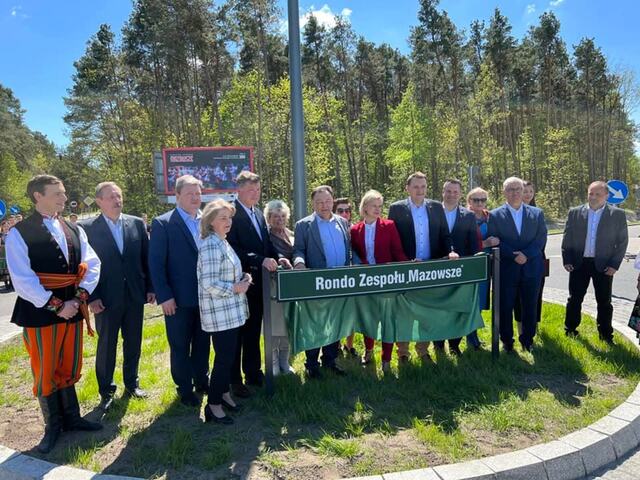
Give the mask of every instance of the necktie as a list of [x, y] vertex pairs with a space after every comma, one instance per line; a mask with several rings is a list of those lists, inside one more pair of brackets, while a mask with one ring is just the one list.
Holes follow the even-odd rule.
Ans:
[[257, 217], [256, 217], [254, 209], [253, 208], [249, 211], [251, 211], [251, 219], [255, 229], [256, 229], [257, 233], [261, 240], [262, 240], [262, 237], [259, 224], [258, 225]]

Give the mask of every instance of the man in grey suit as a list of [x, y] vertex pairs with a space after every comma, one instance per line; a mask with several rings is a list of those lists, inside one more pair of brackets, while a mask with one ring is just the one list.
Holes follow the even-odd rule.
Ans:
[[590, 282], [593, 281], [597, 305], [597, 324], [600, 338], [609, 344], [613, 344], [612, 312], [611, 298], [613, 277], [619, 268], [624, 256], [628, 243], [628, 232], [625, 214], [622, 210], [607, 204], [608, 192], [607, 184], [601, 180], [590, 184], [588, 188], [588, 203], [570, 210], [565, 227], [562, 248], [563, 266], [569, 273], [569, 297], [567, 303], [565, 319], [565, 331], [567, 335], [574, 337], [578, 335], [577, 329], [581, 320], [581, 305]]
[[98, 340], [96, 359], [96, 373], [101, 399], [100, 407], [105, 411], [111, 406], [116, 387], [113, 378], [115, 368], [118, 337], [121, 330], [123, 339], [123, 376], [126, 396], [144, 398], [148, 395], [139, 386], [138, 371], [141, 349], [144, 303], [153, 303], [155, 299], [149, 275], [147, 258], [149, 241], [144, 223], [141, 218], [123, 214], [122, 190], [113, 182], [102, 182], [96, 188], [96, 202], [101, 210], [100, 215], [82, 222], [81, 225], [86, 232], [90, 244], [97, 254], [103, 266], [98, 285], [90, 297], [89, 307], [95, 315]]
[[[314, 213], [298, 221], [295, 226], [294, 241], [293, 264], [295, 269], [314, 268], [330, 268], [350, 265], [350, 248], [349, 227], [346, 220], [332, 212], [333, 202], [333, 192], [330, 186], [322, 185], [313, 190], [311, 196]], [[322, 347], [322, 366], [338, 375], [346, 374], [336, 363], [339, 350], [339, 341]], [[318, 359], [320, 348], [306, 351], [306, 368], [308, 376], [316, 379], [321, 377]]]

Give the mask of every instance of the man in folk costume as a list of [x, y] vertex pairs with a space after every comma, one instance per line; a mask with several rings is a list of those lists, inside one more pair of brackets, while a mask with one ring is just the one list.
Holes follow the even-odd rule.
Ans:
[[61, 431], [102, 429], [102, 424], [82, 419], [74, 385], [81, 377], [83, 337], [83, 318], [87, 323], [88, 333], [92, 335], [86, 301], [98, 283], [100, 272], [100, 260], [90, 246], [83, 230], [67, 221], [60, 215], [67, 199], [62, 181], [52, 175], [37, 175], [27, 184], [27, 193], [35, 205], [35, 212], [11, 230], [7, 238], [7, 264], [18, 296], [11, 321], [23, 328], [23, 340], [29, 356], [34, 380], [33, 393], [38, 398], [45, 422], [45, 434], [37, 448], [42, 453], [48, 453], [54, 446]]

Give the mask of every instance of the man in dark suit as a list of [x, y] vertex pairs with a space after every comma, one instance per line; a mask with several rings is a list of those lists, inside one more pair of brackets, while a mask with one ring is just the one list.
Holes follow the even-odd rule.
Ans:
[[[330, 186], [320, 185], [313, 190], [311, 196], [314, 213], [298, 221], [295, 226], [294, 241], [293, 263], [295, 269], [316, 268], [332, 268], [350, 265], [351, 259], [351, 253], [349, 231], [349, 226], [346, 220], [332, 212], [333, 202], [333, 192]], [[341, 376], [346, 374], [336, 363], [340, 341], [322, 347], [322, 362], [323, 368]], [[306, 350], [306, 367], [307, 375], [311, 378], [317, 379], [321, 378], [318, 358], [321, 348]]]
[[[452, 259], [460, 257], [453, 249], [450, 235], [442, 205], [436, 201], [426, 199], [427, 180], [426, 175], [421, 172], [415, 172], [408, 177], [406, 183], [406, 190], [409, 194], [409, 198], [395, 202], [390, 206], [388, 218], [394, 221], [400, 236], [404, 252], [407, 257], [418, 261], [447, 257]], [[429, 342], [416, 342], [416, 352], [423, 361], [431, 361], [428, 351]], [[398, 342], [398, 355], [400, 363], [407, 363], [409, 358], [408, 342]]]
[[122, 213], [123, 207], [122, 190], [113, 182], [102, 182], [96, 188], [96, 202], [102, 213], [94, 218], [81, 222], [90, 244], [101, 260], [102, 266], [99, 284], [89, 298], [89, 307], [95, 315], [98, 340], [96, 359], [96, 373], [101, 399], [100, 407], [105, 411], [110, 407], [116, 388], [113, 378], [119, 332], [123, 334], [123, 377], [125, 388], [125, 395], [143, 399], [148, 395], [139, 387], [138, 370], [141, 350], [144, 304], [155, 301], [148, 270], [148, 237], [142, 219]]
[[[244, 373], [246, 384], [260, 387], [263, 383], [264, 375], [261, 369], [260, 337], [262, 325], [263, 311], [262, 286], [262, 267], [275, 272], [278, 264], [278, 255], [271, 242], [264, 216], [256, 206], [260, 199], [261, 189], [259, 176], [249, 171], [242, 171], [236, 178], [238, 194], [235, 204], [236, 209], [231, 228], [227, 236], [227, 240], [241, 260], [243, 271], [251, 273], [254, 283], [247, 292], [250, 316], [240, 330], [231, 379], [233, 393], [240, 397], [248, 397], [251, 393], [243, 382], [241, 368]], [[287, 259], [281, 259], [281, 263], [291, 269], [291, 266]]]
[[157, 302], [161, 305], [165, 318], [166, 331], [170, 349], [171, 374], [182, 403], [188, 406], [200, 406], [200, 400], [193, 392], [195, 385], [196, 393], [203, 394], [208, 391], [209, 348], [209, 337], [201, 328], [198, 298], [197, 267], [198, 247], [201, 240], [199, 228], [202, 182], [191, 175], [184, 175], [177, 179], [175, 187], [177, 208], [153, 219], [149, 250], [149, 268]]
[[612, 311], [611, 297], [613, 276], [619, 268], [628, 244], [628, 235], [626, 219], [623, 211], [607, 204], [608, 190], [607, 184], [601, 180], [590, 184], [588, 188], [588, 203], [570, 210], [565, 227], [562, 245], [563, 266], [569, 273], [569, 296], [566, 309], [565, 328], [567, 336], [577, 336], [581, 318], [581, 305], [590, 281], [593, 281], [597, 305], [597, 324], [600, 338], [608, 343], [613, 344]]
[[[474, 255], [481, 250], [482, 240], [475, 218], [475, 214], [469, 210], [459, 205], [460, 200], [462, 196], [462, 184], [460, 180], [456, 179], [449, 179], [444, 182], [442, 195], [444, 211], [448, 229], [450, 233], [453, 250], [461, 256], [470, 256]], [[462, 353], [459, 347], [462, 338], [449, 339], [449, 351], [455, 355], [461, 355]], [[434, 346], [442, 352], [444, 349], [444, 341], [435, 341]]]
[[525, 351], [531, 351], [536, 330], [537, 318], [537, 299], [543, 273], [543, 251], [546, 244], [547, 231], [542, 210], [525, 204], [522, 199], [524, 188], [524, 182], [515, 176], [504, 180], [503, 187], [506, 204], [491, 211], [488, 223], [488, 235], [498, 237], [500, 242], [500, 336], [506, 351], [513, 352], [513, 311], [516, 300], [520, 294], [523, 310], [522, 318], [523, 330], [518, 339]]

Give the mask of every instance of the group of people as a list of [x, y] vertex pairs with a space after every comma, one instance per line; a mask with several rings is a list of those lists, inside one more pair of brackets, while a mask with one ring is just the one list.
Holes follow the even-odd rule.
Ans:
[[[442, 187], [442, 202], [427, 199], [427, 176], [418, 171], [406, 179], [407, 198], [391, 203], [387, 218], [383, 216], [384, 197], [376, 190], [366, 191], [359, 204], [360, 222], [352, 222], [352, 204], [346, 197], [335, 200], [331, 186], [321, 185], [311, 191], [312, 214], [296, 222], [294, 231], [288, 230], [290, 210], [283, 200], [270, 200], [262, 211], [257, 207], [261, 197], [260, 176], [245, 170], [236, 176], [237, 196], [236, 201], [214, 200], [201, 209], [202, 181], [188, 174], [176, 179], [176, 208], [153, 219], [149, 237], [145, 220], [123, 213], [123, 193], [115, 182], [102, 182], [96, 187], [95, 198], [101, 214], [74, 224], [60, 216], [67, 202], [63, 182], [50, 175], [35, 176], [26, 187], [36, 211], [7, 234], [7, 261], [18, 297], [11, 320], [24, 328], [24, 343], [30, 357], [34, 379], [33, 394], [38, 397], [45, 422], [45, 435], [37, 449], [50, 452], [62, 430], [94, 430], [102, 425], [81, 419], [74, 386], [81, 374], [83, 318], [90, 334], [89, 310], [95, 315], [98, 338], [96, 369], [102, 410], [110, 409], [116, 390], [114, 375], [118, 337], [122, 334], [124, 395], [137, 398], [147, 397], [138, 380], [145, 303], [158, 303], [163, 311], [170, 352], [170, 370], [181, 403], [199, 408], [206, 394], [205, 421], [229, 425], [242, 406], [234, 399], [250, 397], [263, 383], [260, 341], [264, 308], [273, 308], [273, 365], [266, 366], [276, 374], [292, 372], [286, 328], [280, 305], [263, 305], [262, 270], [319, 268], [447, 258], [453, 260], [496, 247], [500, 248], [500, 336], [505, 352], [514, 351], [513, 312], [519, 325], [517, 338], [524, 351], [532, 351], [540, 314], [547, 232], [543, 212], [535, 206], [533, 187], [515, 176], [503, 181], [504, 205], [488, 212], [488, 191], [476, 187], [466, 194], [466, 207], [461, 206], [463, 191], [461, 181], [449, 178]], [[613, 342], [611, 323], [611, 282], [627, 247], [627, 230], [624, 212], [606, 204], [607, 188], [605, 182], [593, 182], [588, 189], [588, 203], [569, 212], [562, 248], [564, 267], [570, 272], [569, 293], [565, 326], [567, 336], [576, 337], [580, 320], [580, 306], [590, 280], [594, 283], [598, 305], [598, 329], [603, 340]], [[306, 352], [306, 377], [317, 380], [326, 374], [345, 375], [337, 360], [342, 349], [339, 341]], [[445, 352], [445, 340], [452, 355], [461, 355], [461, 337], [434, 340], [435, 351]], [[394, 344], [382, 343], [381, 371], [389, 373]], [[364, 337], [363, 365], [372, 363], [375, 339]], [[489, 283], [482, 283], [477, 298], [481, 309], [489, 309]], [[430, 362], [429, 342], [417, 342], [414, 350], [423, 363]], [[410, 362], [409, 343], [396, 343], [399, 364]], [[467, 348], [482, 348], [476, 331], [467, 334]], [[351, 335], [344, 345], [344, 354], [358, 356]], [[211, 344], [215, 352], [213, 368], [209, 370]]]

